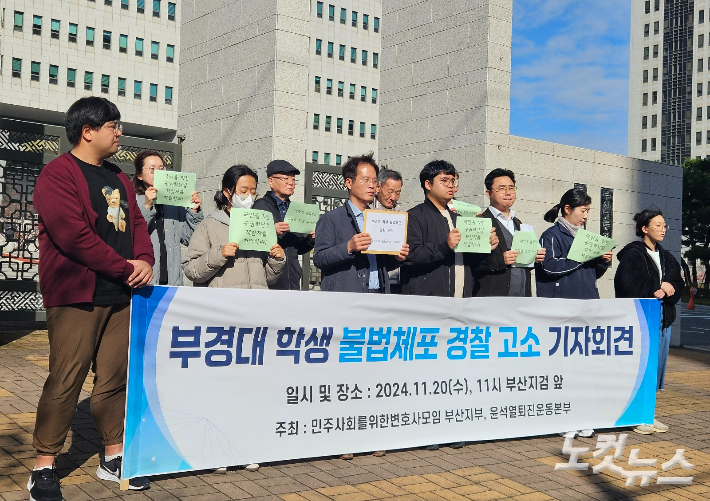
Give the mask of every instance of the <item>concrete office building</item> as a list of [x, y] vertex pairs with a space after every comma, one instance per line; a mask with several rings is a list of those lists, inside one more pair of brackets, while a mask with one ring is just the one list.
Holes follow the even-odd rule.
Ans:
[[647, 0], [631, 2], [630, 75], [628, 152], [629, 156], [679, 165], [689, 157], [705, 157], [710, 155], [710, 53], [707, 48], [710, 43], [710, 2], [703, 0]]
[[83, 96], [103, 96], [116, 103], [122, 114], [124, 134], [168, 141], [174, 140], [177, 127], [180, 10], [178, 0], [0, 0], [2, 27], [0, 31], [0, 117], [50, 124], [61, 124], [64, 113], [73, 102]]

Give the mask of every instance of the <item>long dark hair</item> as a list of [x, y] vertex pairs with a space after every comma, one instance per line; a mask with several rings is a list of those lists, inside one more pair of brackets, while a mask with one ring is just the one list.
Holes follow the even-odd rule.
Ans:
[[648, 227], [652, 219], [658, 216], [663, 216], [661, 210], [655, 207], [645, 209], [639, 213], [635, 214], [633, 218], [636, 224], [636, 234], [639, 238], [644, 236], [642, 229], [644, 227]]
[[239, 179], [243, 176], [252, 176], [258, 184], [258, 177], [257, 173], [247, 166], [242, 164], [229, 167], [223, 176], [222, 183], [222, 188], [215, 193], [214, 200], [219, 210], [221, 210], [229, 206], [230, 202], [223, 192], [225, 189], [231, 192], [235, 187]]
[[142, 180], [138, 179], [138, 175], [143, 175], [143, 171], [145, 160], [149, 157], [155, 156], [160, 158], [164, 164], [164, 158], [161, 153], [150, 150], [145, 150], [137, 155], [134, 160], [135, 173], [132, 179], [132, 184], [137, 195], [141, 195], [145, 193], [145, 185]]
[[572, 209], [582, 206], [590, 205], [592, 202], [592, 198], [584, 190], [577, 188], [573, 188], [564, 193], [560, 199], [560, 203], [556, 205], [544, 214], [544, 220], [551, 223], [554, 223], [561, 212], [564, 217], [564, 207], [568, 206]]

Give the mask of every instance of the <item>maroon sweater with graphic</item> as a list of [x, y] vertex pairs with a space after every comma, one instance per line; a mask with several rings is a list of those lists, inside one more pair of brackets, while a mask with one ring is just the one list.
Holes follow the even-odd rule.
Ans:
[[[126, 280], [133, 272], [133, 266], [100, 238], [96, 231], [97, 213], [93, 210], [86, 178], [70, 154], [63, 154], [45, 166], [37, 179], [33, 196], [33, 202], [39, 217], [39, 283], [45, 308], [81, 303], [93, 303], [97, 273], [114, 279]], [[128, 195], [130, 232], [133, 246], [133, 260], [143, 260], [153, 267], [154, 261], [153, 250], [145, 221], [136, 203], [136, 196], [129, 178], [112, 164]]]

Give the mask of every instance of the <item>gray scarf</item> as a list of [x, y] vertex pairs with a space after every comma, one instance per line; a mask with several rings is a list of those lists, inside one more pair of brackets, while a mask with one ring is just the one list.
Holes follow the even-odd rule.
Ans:
[[580, 226], [575, 226], [571, 224], [571, 223], [561, 216], [558, 216], [556, 222], [569, 231], [572, 236], [575, 237], [577, 233], [577, 231], [582, 227]]

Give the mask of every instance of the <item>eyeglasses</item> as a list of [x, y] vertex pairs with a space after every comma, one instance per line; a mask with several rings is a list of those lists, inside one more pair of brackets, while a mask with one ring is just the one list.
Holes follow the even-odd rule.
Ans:
[[278, 176], [274, 175], [270, 177], [274, 178], [272, 179], [276, 179], [286, 184], [294, 184], [294, 186], [296, 182], [295, 177], [282, 176]]
[[491, 191], [495, 191], [497, 193], [515, 193], [516, 191], [516, 187], [514, 186], [501, 186], [497, 188], [492, 188]]
[[361, 178], [357, 178], [356, 181], [357, 181], [361, 184], [367, 186], [372, 185], [376, 186], [378, 181], [377, 182], [377, 178], [374, 178], [365, 177]]
[[657, 224], [653, 225], [649, 225], [649, 227], [652, 227], [662, 231], [668, 231], [670, 228], [665, 224]]
[[113, 129], [114, 133], [115, 134], [119, 132], [122, 132], [122, 124], [119, 120], [113, 124], [106, 124], [103, 126], [109, 129]]
[[447, 187], [457, 187], [459, 184], [459, 180], [455, 178], [441, 178], [437, 180], [442, 186]]
[[154, 173], [154, 171], [159, 170], [166, 170], [164, 166], [159, 166], [157, 167], [151, 166], [146, 169], [146, 170], [151, 173]]

